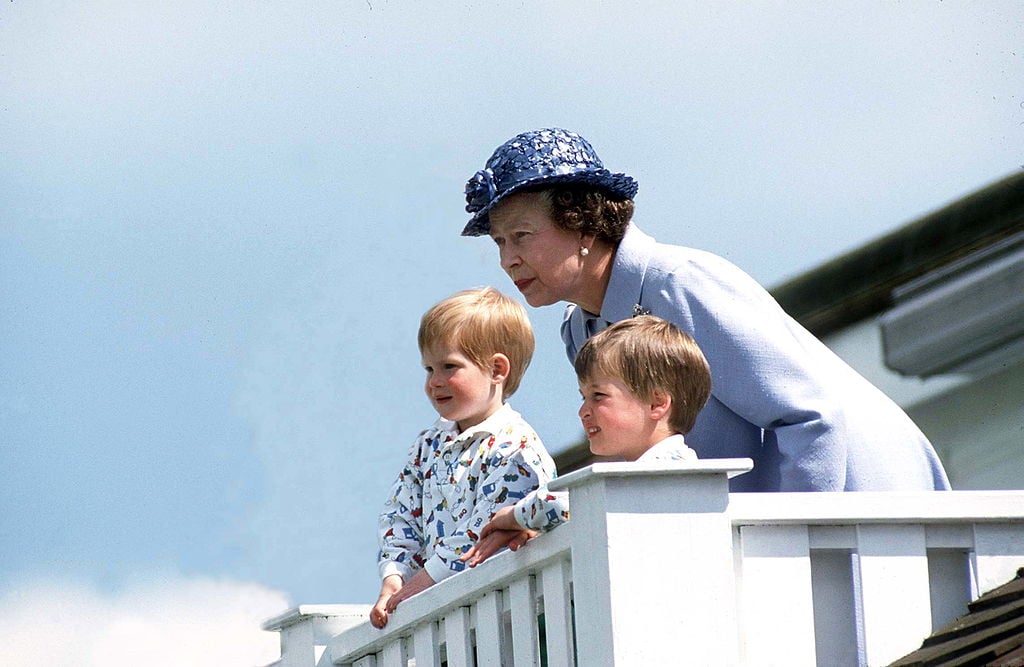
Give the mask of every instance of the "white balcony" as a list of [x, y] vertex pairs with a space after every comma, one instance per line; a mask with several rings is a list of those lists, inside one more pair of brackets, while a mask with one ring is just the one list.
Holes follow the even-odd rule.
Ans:
[[517, 553], [503, 553], [404, 602], [383, 632], [364, 621], [368, 606], [326, 605], [296, 607], [263, 626], [281, 633], [281, 667], [361, 667], [506, 666], [699, 665], [801, 666], [884, 665], [916, 649], [927, 635], [965, 611], [968, 600], [1011, 579], [1024, 561], [1024, 491], [896, 493], [728, 494], [726, 478], [750, 468], [746, 459], [658, 465], [599, 463], [556, 480], [571, 493], [573, 521], [537, 538]]

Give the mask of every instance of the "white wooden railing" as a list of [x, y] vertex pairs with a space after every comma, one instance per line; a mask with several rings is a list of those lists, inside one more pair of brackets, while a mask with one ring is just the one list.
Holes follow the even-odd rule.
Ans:
[[918, 648], [924, 637], [965, 611], [968, 600], [1011, 579], [1024, 561], [1024, 492], [728, 494], [727, 478], [750, 468], [748, 459], [645, 466], [604, 462], [562, 477], [553, 486], [570, 490], [573, 521], [536, 539], [516, 553], [503, 553], [404, 602], [383, 632], [364, 622], [369, 606], [301, 606], [267, 622], [264, 628], [282, 633], [281, 667], [408, 667], [461, 666], [762, 665], [884, 665]]

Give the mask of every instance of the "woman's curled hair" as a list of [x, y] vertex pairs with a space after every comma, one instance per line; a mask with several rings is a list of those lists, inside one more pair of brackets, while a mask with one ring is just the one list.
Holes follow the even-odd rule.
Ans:
[[592, 234], [614, 244], [619, 242], [623, 237], [634, 211], [634, 202], [630, 199], [616, 198], [603, 188], [585, 184], [574, 184], [570, 183], [546, 188], [541, 191], [542, 196], [549, 203], [553, 220], [556, 225], [566, 230]]

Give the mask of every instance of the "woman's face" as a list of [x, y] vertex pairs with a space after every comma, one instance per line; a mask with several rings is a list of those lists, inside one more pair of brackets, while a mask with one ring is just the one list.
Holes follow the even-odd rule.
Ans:
[[560, 301], [575, 301], [583, 282], [583, 258], [579, 252], [585, 238], [581, 233], [568, 231], [556, 226], [551, 217], [549, 204], [540, 192], [514, 194], [499, 204], [489, 213], [490, 235], [499, 248], [501, 266], [531, 306], [536, 307], [553, 304]]

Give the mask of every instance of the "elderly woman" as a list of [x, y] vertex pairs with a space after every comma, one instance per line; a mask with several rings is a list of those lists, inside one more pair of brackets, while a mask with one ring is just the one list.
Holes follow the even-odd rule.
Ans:
[[466, 201], [472, 217], [462, 233], [468, 236], [490, 235], [499, 248], [501, 266], [532, 307], [569, 302], [561, 333], [570, 361], [587, 338], [614, 322], [647, 312], [670, 321], [694, 337], [709, 361], [713, 380], [712, 396], [686, 441], [703, 458], [748, 457], [755, 461], [751, 473], [732, 479], [733, 491], [879, 491], [949, 489], [948, 479], [929, 441], [896, 404], [852, 369], [781, 309], [767, 291], [734, 265], [708, 252], [656, 242], [631, 222], [637, 185], [629, 175], [608, 172], [589, 143], [578, 135], [558, 128], [522, 133], [500, 146], [466, 186]]

